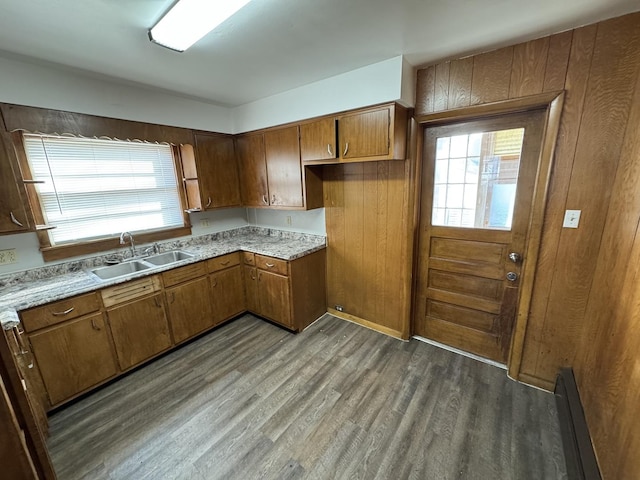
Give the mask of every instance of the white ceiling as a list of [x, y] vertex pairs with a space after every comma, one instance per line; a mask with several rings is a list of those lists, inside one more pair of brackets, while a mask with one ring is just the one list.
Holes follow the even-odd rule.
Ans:
[[41, 62], [51, 62], [117, 80], [137, 83], [228, 106], [236, 106], [403, 54], [412, 65], [420, 65], [454, 56], [478, 52], [640, 10], [638, 0], [286, 0], [255, 0], [185, 53], [177, 53], [152, 44], [146, 32], [175, 0], [0, 0], [0, 50]]

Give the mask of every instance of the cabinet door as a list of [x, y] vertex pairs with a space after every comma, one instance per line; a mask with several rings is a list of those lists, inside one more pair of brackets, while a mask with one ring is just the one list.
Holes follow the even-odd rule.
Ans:
[[163, 305], [161, 294], [160, 293], [113, 308], [107, 312], [118, 359], [121, 369], [125, 370], [140, 363], [169, 348], [171, 343], [168, 324]]
[[14, 159], [13, 148], [9, 134], [0, 131], [0, 233], [16, 233], [29, 230], [29, 225], [24, 204], [22, 200], [14, 172], [13, 168], [17, 168]]
[[337, 146], [336, 129], [336, 119], [332, 118], [324, 118], [313, 122], [300, 125], [300, 146], [301, 160], [304, 162], [310, 161], [331, 160], [336, 160], [338, 156]]
[[47, 330], [32, 334], [29, 338], [33, 351], [52, 405], [55, 405], [115, 375], [117, 370], [105, 323], [101, 312], [93, 315], [64, 323]]
[[209, 285], [208, 278], [206, 276], [165, 290], [167, 304], [169, 317], [175, 342], [179, 343], [198, 334], [203, 331], [214, 326], [214, 319], [212, 315], [212, 310], [211, 299], [209, 293]]
[[300, 159], [300, 151], [297, 125], [291, 127], [268, 131], [264, 135], [265, 150], [267, 167], [269, 192], [269, 201], [271, 206], [304, 207], [302, 180], [302, 173]]
[[289, 285], [289, 278], [284, 276], [269, 272], [258, 270], [258, 291], [260, 311], [261, 315], [285, 326], [291, 328], [292, 324], [291, 319], [291, 309]]
[[238, 171], [235, 156], [233, 137], [228, 136], [195, 134], [196, 146], [196, 155], [198, 170], [198, 179], [201, 189], [202, 204], [204, 209], [210, 209], [222, 207], [237, 206], [241, 205]]
[[391, 113], [389, 107], [384, 107], [377, 110], [351, 114], [340, 117], [339, 122], [340, 156], [344, 159], [380, 156], [382, 157], [389, 155], [390, 147], [390, 117]]
[[259, 307], [258, 290], [257, 271], [256, 267], [244, 265], [244, 279], [246, 303], [246, 308], [251, 312], [258, 314], [260, 314]]
[[246, 206], [269, 206], [269, 195], [267, 179], [267, 171], [265, 155], [264, 137], [261, 133], [252, 135], [244, 135], [236, 138], [236, 153], [240, 169], [242, 204]]
[[212, 294], [211, 298], [211, 302], [213, 306], [213, 316], [216, 325], [246, 310], [245, 294], [242, 275], [242, 266], [236, 266], [215, 273], [210, 276], [211, 290]]

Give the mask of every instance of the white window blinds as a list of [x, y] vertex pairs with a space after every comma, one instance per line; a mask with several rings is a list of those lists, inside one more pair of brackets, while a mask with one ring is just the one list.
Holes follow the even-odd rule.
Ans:
[[123, 231], [143, 231], [165, 229], [184, 225], [171, 146], [167, 145], [138, 142], [24, 134], [24, 145], [34, 180], [43, 182], [36, 185], [44, 217], [48, 225], [55, 226], [49, 233], [52, 245], [102, 238], [116, 235]]

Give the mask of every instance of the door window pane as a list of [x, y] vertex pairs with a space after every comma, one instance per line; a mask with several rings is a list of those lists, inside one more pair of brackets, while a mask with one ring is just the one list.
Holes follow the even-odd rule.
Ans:
[[513, 129], [437, 138], [436, 144], [436, 165], [434, 183], [432, 225], [508, 230], [511, 228], [524, 131], [524, 128]]

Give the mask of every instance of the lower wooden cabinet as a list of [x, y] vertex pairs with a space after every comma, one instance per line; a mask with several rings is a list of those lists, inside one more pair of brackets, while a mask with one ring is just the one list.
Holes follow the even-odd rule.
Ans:
[[117, 369], [106, 325], [102, 313], [97, 313], [67, 322], [30, 335], [29, 340], [51, 403], [54, 406], [117, 374]]
[[325, 266], [326, 254], [324, 249], [298, 259], [287, 261], [262, 255], [244, 254], [245, 288], [247, 299], [247, 309], [252, 312], [278, 323], [291, 330], [301, 331], [326, 311]]
[[237, 265], [210, 275], [211, 295], [210, 303], [212, 307], [214, 323], [217, 325], [245, 311], [246, 309], [246, 302], [243, 282], [242, 267]]
[[285, 326], [289, 328], [293, 327], [291, 319], [290, 290], [289, 277], [261, 270], [258, 270], [257, 288], [261, 315]]
[[209, 279], [205, 276], [193, 280], [165, 290], [165, 296], [174, 339], [176, 343], [180, 343], [214, 326], [213, 310], [209, 293]]
[[172, 346], [168, 322], [165, 312], [161, 292], [154, 295], [142, 298], [126, 304], [109, 309], [107, 313], [120, 368], [126, 370], [166, 350]]

